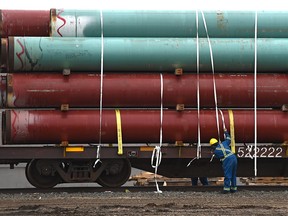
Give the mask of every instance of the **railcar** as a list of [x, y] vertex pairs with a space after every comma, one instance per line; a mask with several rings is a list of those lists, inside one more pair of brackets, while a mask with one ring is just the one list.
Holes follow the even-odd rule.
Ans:
[[[263, 11], [258, 13], [258, 23], [257, 46], [255, 42], [255, 12], [205, 11], [197, 15], [196, 11], [102, 11], [102, 21], [100, 11], [85, 11], [52, 9], [43, 11], [17, 11], [1, 10], [1, 80], [0, 84], [1, 126], [0, 164], [10, 164], [11, 168], [19, 163], [26, 163], [26, 177], [33, 186], [40, 188], [50, 188], [62, 183], [83, 182], [96, 182], [105, 187], [119, 187], [129, 179], [132, 167], [154, 172], [156, 164], [158, 173], [168, 177], [223, 176], [220, 162], [213, 158], [208, 142], [212, 136], [221, 140], [224, 126], [230, 131], [233, 139], [232, 148], [238, 156], [238, 176], [288, 176], [287, 163], [288, 120], [287, 49], [287, 11]], [[204, 18], [211, 38], [210, 42], [205, 31]], [[257, 59], [253, 58], [257, 49]], [[239, 16], [244, 20], [239, 22]]]

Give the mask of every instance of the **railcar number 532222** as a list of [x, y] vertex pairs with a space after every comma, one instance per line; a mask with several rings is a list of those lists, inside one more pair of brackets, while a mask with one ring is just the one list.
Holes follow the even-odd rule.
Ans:
[[240, 158], [253, 158], [255, 155], [255, 150], [256, 148], [256, 157], [265, 158], [282, 158], [283, 156], [283, 154], [282, 154], [284, 151], [282, 147], [268, 146], [261, 146], [254, 148], [256, 147], [253, 145], [247, 145], [243, 147], [238, 147], [237, 156]]

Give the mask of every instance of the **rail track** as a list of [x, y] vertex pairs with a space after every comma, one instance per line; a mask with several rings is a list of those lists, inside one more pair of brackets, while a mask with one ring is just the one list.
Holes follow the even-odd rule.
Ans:
[[[48, 189], [27, 188], [7, 189], [0, 189], [1, 194], [23, 194], [44, 193], [42, 194], [49, 193], [96, 193], [111, 192], [115, 193], [128, 192], [150, 192], [157, 191], [155, 186], [139, 187], [130, 186], [128, 187], [109, 188], [101, 187], [60, 187]], [[167, 191], [171, 192], [175, 191], [176, 192], [214, 192], [222, 190], [223, 186], [197, 186], [199, 187], [191, 186], [164, 186], [159, 188], [163, 192], [167, 192]], [[284, 185], [252, 185], [246, 186], [238, 186], [238, 192], [245, 191], [263, 191], [267, 192], [274, 191], [288, 191], [288, 186]]]

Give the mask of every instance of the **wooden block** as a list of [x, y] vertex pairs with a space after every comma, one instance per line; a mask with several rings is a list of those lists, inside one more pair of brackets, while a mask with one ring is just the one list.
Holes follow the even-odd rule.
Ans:
[[176, 106], [176, 110], [179, 111], [183, 111], [185, 109], [185, 105], [183, 104], [177, 104]]
[[63, 69], [62, 74], [65, 76], [69, 76], [71, 74], [71, 70], [69, 69]]
[[183, 141], [175, 141], [175, 145], [178, 146], [183, 146], [184, 145]]
[[69, 109], [69, 104], [61, 104], [61, 111], [68, 111]]
[[67, 141], [62, 141], [60, 145], [62, 147], [67, 147], [69, 144], [69, 142]]
[[181, 68], [176, 68], [174, 74], [178, 76], [183, 75], [183, 69]]
[[279, 184], [283, 185], [287, 185], [288, 183], [287, 179], [284, 177], [257, 177], [253, 178], [240, 178], [241, 182], [245, 183], [247, 185], [279, 185]]

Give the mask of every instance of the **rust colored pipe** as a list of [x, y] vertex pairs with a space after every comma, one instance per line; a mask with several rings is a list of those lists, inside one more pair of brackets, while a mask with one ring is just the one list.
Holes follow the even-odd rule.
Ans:
[[[99, 110], [83, 110], [63, 112], [59, 111], [54, 111], [10, 110], [6, 112], [5, 122], [6, 144], [33, 144], [60, 143], [65, 140], [71, 143], [99, 143]], [[159, 143], [160, 125], [160, 110], [121, 110], [122, 133], [123, 143]], [[197, 142], [197, 110], [184, 111], [180, 112], [165, 110], [163, 116], [163, 143], [175, 143], [175, 141], [182, 141], [186, 143], [193, 143]], [[272, 110], [259, 110], [257, 113], [257, 139], [259, 143], [282, 143], [288, 140], [288, 114], [284, 112]], [[240, 143], [245, 142], [254, 142], [254, 110], [234, 110], [234, 121], [236, 142]], [[114, 110], [103, 110], [101, 134], [103, 143], [117, 143], [116, 115]], [[217, 137], [217, 132], [215, 114], [215, 110], [202, 110], [200, 113], [201, 137], [201, 143], [208, 143], [211, 137]], [[229, 120], [228, 111], [223, 111], [226, 126], [229, 130]], [[220, 128], [222, 128], [222, 123], [220, 120]]]
[[[24, 108], [35, 107], [39, 108], [52, 107], [59, 107], [63, 104], [69, 104], [70, 107], [99, 107], [100, 83], [100, 75], [83, 73], [66, 76], [59, 74], [46, 73], [42, 74], [31, 74], [8, 74], [2, 78], [1, 89], [2, 98], [5, 100], [1, 103], [3, 107], [14, 108], [12, 107]], [[160, 107], [160, 74], [104, 74], [103, 85], [103, 107]], [[237, 108], [254, 107], [254, 78], [253, 74], [215, 74], [218, 104], [221, 107], [232, 107]], [[163, 95], [163, 103], [164, 107], [174, 107], [178, 104], [183, 104], [187, 107], [197, 107], [197, 76], [194, 74], [186, 74], [181, 76], [177, 76], [170, 74], [163, 74], [163, 81], [164, 88]], [[257, 107], [280, 107], [284, 104], [288, 104], [288, 74], [258, 74], [257, 82], [258, 86], [257, 91]], [[201, 107], [215, 107], [214, 101], [212, 75], [210, 74], [200, 74], [199, 85], [200, 83], [200, 101]]]
[[0, 10], [0, 37], [19, 36], [49, 36], [50, 20], [50, 10]]

